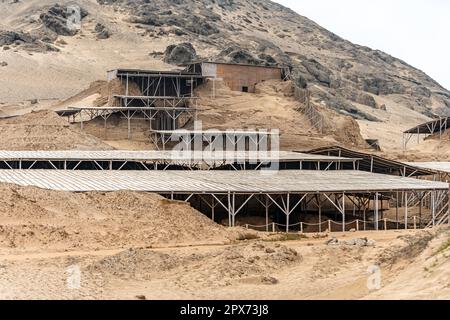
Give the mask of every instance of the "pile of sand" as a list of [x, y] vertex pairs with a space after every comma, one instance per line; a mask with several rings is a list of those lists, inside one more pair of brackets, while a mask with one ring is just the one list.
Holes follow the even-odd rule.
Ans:
[[25, 115], [7, 119], [0, 120], [0, 134], [2, 138], [0, 142], [0, 149], [7, 150], [104, 150], [109, 150], [114, 149], [97, 138], [82, 131], [77, 127], [69, 125], [67, 121], [63, 118], [58, 116], [55, 112], [46, 110], [34, 112]]
[[[110, 106], [119, 106], [118, 100], [113, 99], [113, 95], [124, 95], [126, 92], [126, 85], [119, 79], [114, 79], [110, 81], [106, 81], [100, 80], [92, 82], [88, 88], [65, 100], [53, 106], [57, 109], [62, 109], [71, 106], [77, 106], [79, 105], [93, 107], [99, 107], [107, 105]], [[128, 94], [132, 96], [141, 96], [142, 92], [138, 85], [133, 82], [129, 82], [128, 89]]]
[[[259, 241], [252, 243], [247, 243], [240, 245], [233, 245], [202, 253], [194, 253], [188, 254], [176, 252], [166, 253], [143, 249], [131, 249], [99, 260], [86, 267], [91, 272], [104, 274], [104, 278], [112, 277], [126, 279], [148, 280], [158, 278], [172, 278], [180, 287], [187, 286], [223, 286], [235, 281], [254, 281], [262, 283], [274, 284], [277, 280], [269, 275], [270, 273], [301, 263], [302, 257], [298, 252], [283, 245]], [[186, 272], [186, 270], [195, 270], [195, 274]]]
[[153, 194], [121, 191], [108, 193], [73, 193], [45, 190], [36, 188], [2, 184], [0, 188], [0, 246], [12, 248], [16, 247], [30, 249], [35, 248], [55, 250], [79, 248], [91, 249], [108, 248], [122, 248], [132, 246], [140, 246], [145, 247], [162, 244], [166, 245], [202, 242], [227, 242], [230, 234], [225, 228], [218, 225], [186, 203], [167, 200], [160, 196]]

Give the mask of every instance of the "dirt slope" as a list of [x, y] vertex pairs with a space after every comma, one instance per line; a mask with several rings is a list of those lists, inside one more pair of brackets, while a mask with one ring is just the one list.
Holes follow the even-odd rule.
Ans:
[[84, 249], [106, 249], [159, 245], [202, 242], [226, 242], [228, 234], [224, 227], [219, 226], [184, 202], [173, 202], [153, 194], [127, 192], [99, 193], [73, 193], [57, 192], [28, 187], [22, 187], [2, 184], [0, 188], [2, 195], [0, 202], [0, 246], [4, 248], [18, 248], [29, 251], [46, 249], [46, 251]]
[[3, 137], [0, 142], [0, 149], [7, 150], [110, 150], [114, 148], [104, 143], [99, 139], [80, 130], [79, 127], [69, 125], [66, 119], [60, 117], [53, 111], [42, 110], [37, 112], [30, 113], [25, 115], [7, 119], [0, 119], [0, 135]]

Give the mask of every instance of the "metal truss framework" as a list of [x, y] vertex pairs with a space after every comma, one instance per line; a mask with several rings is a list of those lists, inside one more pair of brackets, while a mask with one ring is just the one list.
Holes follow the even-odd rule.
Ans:
[[[115, 101], [110, 101], [109, 105], [114, 105], [118, 102], [121, 107], [151, 106], [160, 101], [160, 106], [166, 107], [168, 106], [175, 107], [189, 104], [198, 97], [194, 97], [194, 91], [197, 86], [203, 82], [203, 78], [200, 74], [183, 72], [158, 71], [146, 70], [132, 70], [120, 69], [116, 71], [115, 77], [124, 85], [124, 91], [112, 97]], [[136, 88], [139, 88], [139, 95], [136, 95]]]
[[[214, 151], [214, 149], [234, 151], [235, 150], [256, 151], [263, 150], [261, 151], [271, 150], [272, 147], [276, 147], [271, 140], [272, 137], [277, 136], [278, 133], [267, 131], [235, 131], [207, 130], [203, 131], [199, 130], [152, 130], [150, 133], [150, 139], [158, 149], [166, 150], [166, 146], [174, 141], [185, 150], [193, 150]], [[203, 148], [203, 143], [207, 143], [207, 147]]]
[[197, 120], [197, 108], [177, 107], [96, 107], [72, 107], [71, 109], [78, 111], [70, 116], [72, 118], [69, 121], [73, 123], [79, 122], [82, 130], [83, 130], [85, 121], [89, 121], [99, 117], [104, 120], [105, 130], [107, 126], [107, 120], [114, 114], [119, 114], [127, 120], [127, 125], [128, 139], [131, 139], [132, 132], [131, 129], [131, 120], [144, 120], [149, 121], [149, 130], [154, 130], [155, 121], [159, 121], [158, 129], [162, 125], [163, 129], [167, 126], [170, 128], [177, 128], [184, 125], [186, 123], [191, 119]]
[[195, 108], [197, 104], [196, 103], [199, 98], [197, 97], [180, 97], [148, 96], [136, 96], [118, 95], [113, 96], [120, 101], [119, 105], [126, 107], [132, 107], [133, 102], [138, 101], [144, 107], [151, 107], [157, 104], [161, 107], [166, 108], [170, 107], [174, 108], [183, 106], [187, 107], [190, 106]]
[[[338, 171], [318, 172], [293, 170], [273, 172], [266, 174], [249, 171], [236, 172], [214, 171], [191, 172], [187, 171], [168, 172], [115, 171], [22, 170], [0, 170], [0, 182], [5, 183], [13, 183], [24, 186], [33, 186], [46, 189], [70, 192], [112, 192], [122, 190], [156, 193], [174, 200], [189, 201], [192, 206], [219, 222], [226, 217], [229, 226], [237, 226], [241, 217], [255, 216], [264, 217], [268, 223], [269, 217], [287, 232], [293, 231], [312, 232], [302, 228], [308, 224], [305, 220], [305, 214], [313, 214], [319, 217], [319, 232], [323, 221], [323, 215], [334, 217], [328, 221], [328, 230], [333, 232], [332, 226], [338, 225], [340, 231], [358, 230], [361, 226], [365, 230], [376, 230], [392, 228], [421, 228], [449, 223], [449, 187], [447, 183], [408, 178], [404, 178], [354, 171]], [[204, 203], [208, 203], [206, 212]], [[390, 216], [385, 217], [386, 210]], [[264, 228], [269, 229], [267, 222]], [[395, 220], [387, 219], [395, 216]]]
[[439, 118], [417, 126], [411, 129], [407, 130], [403, 132], [403, 149], [406, 150], [408, 144], [415, 134], [417, 137], [417, 144], [421, 143], [420, 142], [420, 137], [422, 136], [426, 137], [435, 134], [439, 133], [439, 138], [442, 139], [442, 135], [447, 129], [450, 125], [450, 117], [439, 117]]
[[333, 170], [341, 170], [344, 164], [355, 167], [355, 162], [343, 162], [331, 160], [330, 161], [324, 160], [317, 161], [311, 160], [293, 161], [281, 159], [277, 161], [260, 159], [253, 160], [237, 159], [208, 159], [174, 159], [144, 160], [88, 159], [0, 159], [0, 169], [20, 170], [39, 169], [68, 170], [158, 170], [162, 171], [169, 170], [232, 170], [236, 171], [245, 170], [290, 170], [294, 169], [305, 170], [320, 170], [324, 171]]
[[[302, 214], [317, 213], [319, 221], [317, 232], [326, 231], [322, 226], [326, 221], [328, 231], [338, 231], [345, 232], [351, 229], [363, 230], [413, 229], [437, 226], [450, 223], [448, 191], [443, 190], [436, 190], [427, 192], [405, 191], [401, 192], [405, 200], [402, 205], [395, 197], [395, 192], [376, 192], [357, 194], [343, 192], [335, 193], [238, 193], [234, 192], [222, 193], [196, 193], [182, 194], [174, 193], [162, 195], [168, 198], [188, 202], [216, 222], [220, 222], [217, 216], [228, 217], [228, 227], [233, 227], [237, 225], [236, 218], [242, 212], [251, 210], [255, 212], [263, 212], [266, 224], [258, 227], [275, 232], [275, 225], [282, 227], [285, 232], [296, 231], [305, 232], [304, 227], [311, 225], [302, 220]], [[395, 209], [396, 216], [395, 220], [384, 218], [383, 202], [396, 200]], [[280, 223], [269, 223], [269, 216], [277, 211], [285, 216]], [[324, 214], [337, 214], [340, 216], [340, 222], [322, 218]], [[333, 230], [332, 223], [340, 226], [340, 230]], [[429, 209], [422, 206], [425, 199], [429, 204]], [[325, 205], [331, 206], [333, 210], [326, 212]], [[419, 215], [413, 215], [412, 210], [419, 211]], [[348, 216], [354, 217], [352, 221], [347, 221]], [[415, 198], [421, 199], [418, 203], [414, 202]], [[294, 212], [296, 217], [293, 221]]]

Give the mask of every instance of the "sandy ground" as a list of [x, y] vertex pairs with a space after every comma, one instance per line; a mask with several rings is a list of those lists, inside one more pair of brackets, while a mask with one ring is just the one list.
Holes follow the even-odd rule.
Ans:
[[[32, 253], [24, 253], [2, 248], [0, 252], [0, 298], [31, 299], [61, 298], [66, 299], [171, 299], [382, 299], [408, 299], [450, 298], [449, 279], [449, 255], [448, 248], [435, 252], [449, 236], [448, 231], [435, 237], [436, 231], [421, 232], [389, 231], [390, 232], [333, 234], [342, 240], [368, 236], [376, 241], [375, 247], [331, 246], [324, 244], [328, 237], [317, 239], [311, 237], [296, 241], [248, 240], [219, 245], [210, 244], [156, 248], [134, 248], [106, 250], [81, 250], [48, 253], [42, 250]], [[381, 269], [381, 290], [368, 289], [368, 266], [379, 265]], [[68, 283], [73, 285], [73, 269], [80, 272], [80, 286], [70, 287]]]
[[[258, 232], [241, 228], [227, 228], [215, 223], [186, 203], [168, 200], [156, 195], [123, 191], [110, 193], [69, 193], [3, 184], [0, 190], [0, 299], [159, 299], [357, 299], [450, 298], [449, 248], [450, 230], [446, 228], [413, 231], [396, 230], [373, 232], [324, 233], [292, 234], [287, 239], [283, 234]], [[381, 290], [367, 288], [368, 268], [374, 265], [381, 267]], [[365, 238], [373, 240], [375, 245], [355, 245], [345, 242]], [[340, 241], [336, 246], [325, 243], [334, 236]]]

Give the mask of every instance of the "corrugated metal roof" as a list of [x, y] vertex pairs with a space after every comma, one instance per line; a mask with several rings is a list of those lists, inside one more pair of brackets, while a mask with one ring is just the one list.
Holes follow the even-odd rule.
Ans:
[[329, 162], [333, 161], [346, 162], [351, 162], [356, 160], [354, 159], [339, 157], [327, 156], [284, 151], [274, 152], [276, 151], [262, 152], [191, 152], [167, 151], [124, 151], [120, 150], [100, 151], [78, 151], [74, 150], [60, 151], [4, 151], [0, 150], [0, 161], [15, 160], [85, 160], [108, 161], [112, 160], [143, 161], [176, 161], [185, 160], [189, 161], [210, 160], [245, 160], [274, 161], [278, 160], [287, 162], [290, 161], [318, 161]]
[[427, 169], [444, 172], [446, 172], [450, 173], [450, 162], [408, 162], [408, 164], [414, 166]]
[[162, 193], [225, 193], [229, 192], [244, 193], [289, 193], [340, 192], [350, 192], [361, 193], [379, 191], [379, 192], [419, 190], [448, 190], [450, 184], [446, 183], [384, 175], [358, 171], [302, 171], [298, 170], [276, 171], [75, 171], [53, 170], [0, 170], [0, 182], [16, 184], [26, 186], [34, 186], [46, 189], [77, 192], [96, 191], [104, 192], [122, 190]]
[[360, 170], [385, 174], [394, 174], [408, 176], [414, 176], [433, 175], [434, 173], [432, 170], [426, 169], [403, 162], [388, 159], [372, 153], [352, 150], [339, 146], [328, 146], [306, 151], [306, 153], [339, 156], [361, 159], [358, 166]]

